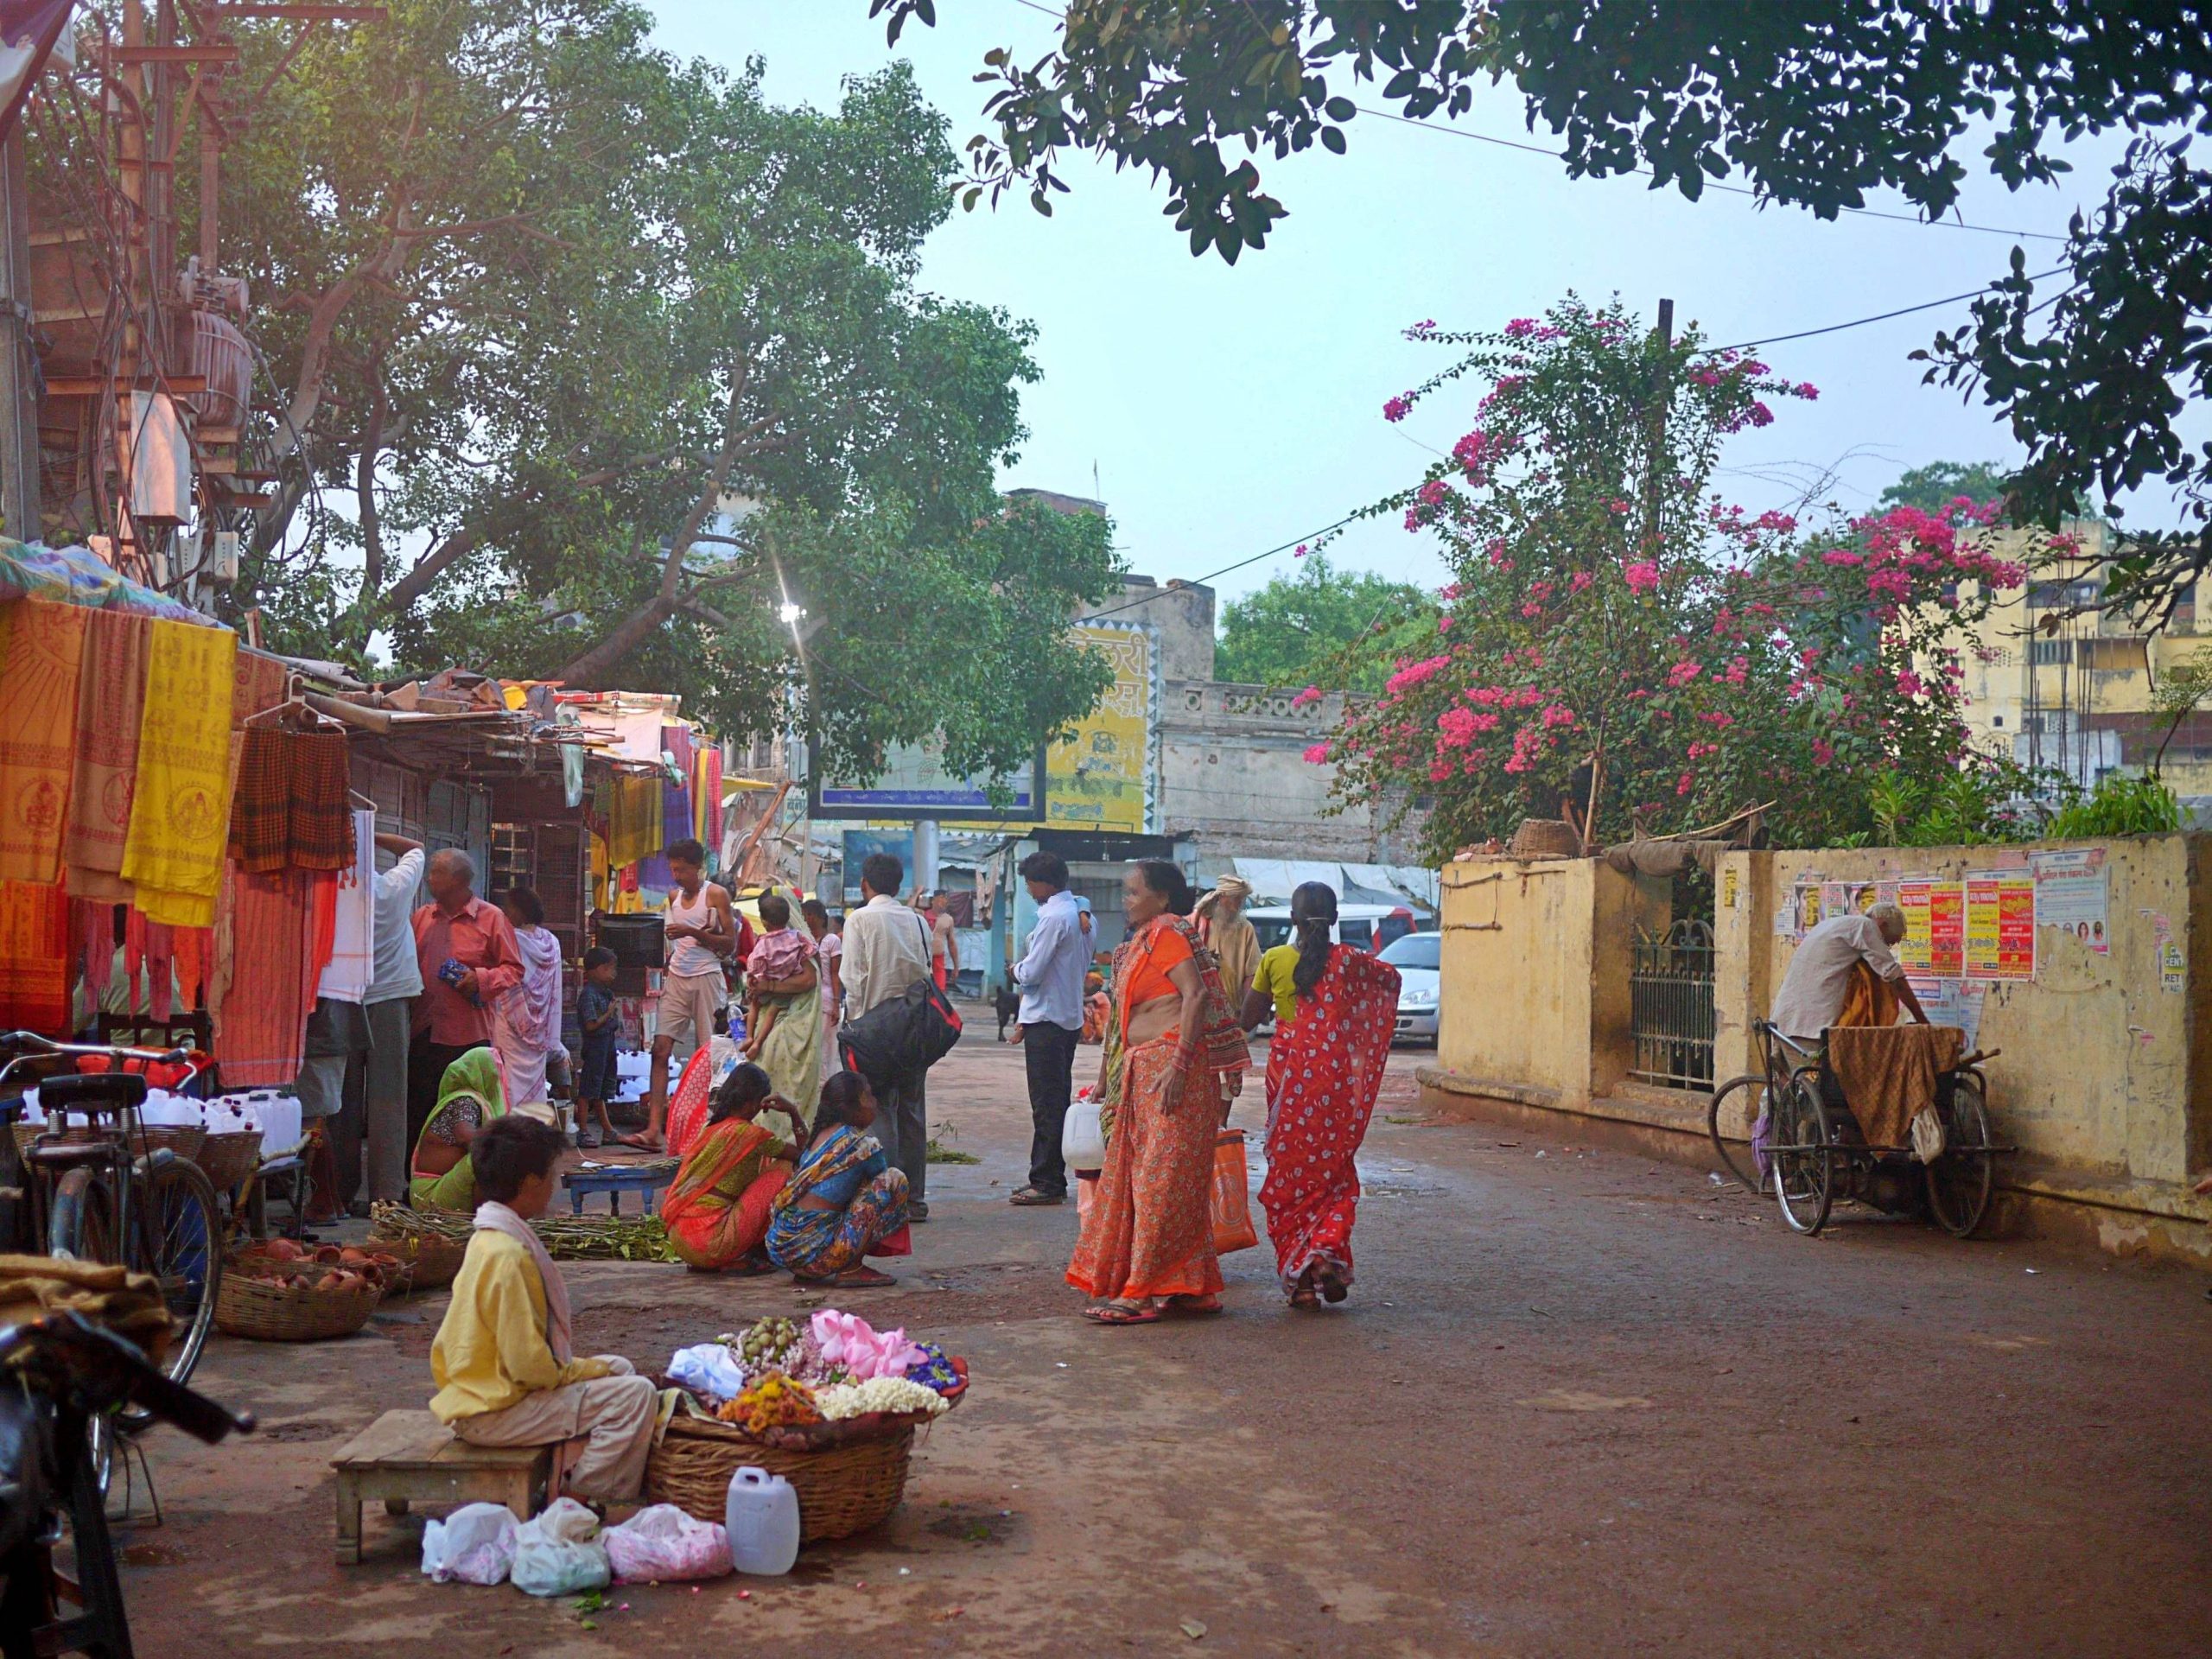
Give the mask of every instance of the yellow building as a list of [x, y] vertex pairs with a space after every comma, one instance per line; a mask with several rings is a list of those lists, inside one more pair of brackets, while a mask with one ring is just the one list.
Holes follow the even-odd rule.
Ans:
[[[2153, 632], [2115, 613], [2095, 613], [2068, 617], [2047, 632], [2046, 619], [2099, 597], [2104, 579], [2094, 562], [2112, 546], [2112, 527], [2097, 520], [2080, 520], [2065, 526], [2082, 543], [2078, 557], [2042, 560], [2025, 587], [2003, 593], [1973, 638], [1959, 641], [1965, 673], [1963, 711], [1975, 747], [2025, 765], [2054, 769], [2088, 788], [2110, 772], [2147, 768], [2157, 754], [2168, 722], [2156, 709], [2155, 690], [2175, 665], [2212, 648], [2212, 638], [2198, 635], [2194, 594], [2187, 594], [2169, 623]], [[2166, 747], [2161, 774], [2182, 797], [2212, 796], [2212, 710], [2186, 717]], [[2041, 533], [2012, 531], [1992, 533], [1999, 556], [2025, 561]]]

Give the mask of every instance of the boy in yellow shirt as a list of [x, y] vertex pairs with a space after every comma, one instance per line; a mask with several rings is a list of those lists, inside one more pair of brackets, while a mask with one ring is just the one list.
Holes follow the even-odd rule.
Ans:
[[655, 1423], [657, 1389], [620, 1356], [575, 1358], [572, 1354], [569, 1306], [564, 1281], [528, 1222], [545, 1211], [554, 1194], [556, 1167], [568, 1144], [559, 1131], [525, 1116], [499, 1116], [474, 1139], [469, 1153], [480, 1199], [473, 1234], [430, 1356], [436, 1390], [429, 1409], [461, 1440], [484, 1446], [537, 1446], [586, 1438], [588, 1444], [563, 1483], [570, 1496], [607, 1503], [634, 1502], [641, 1486]]

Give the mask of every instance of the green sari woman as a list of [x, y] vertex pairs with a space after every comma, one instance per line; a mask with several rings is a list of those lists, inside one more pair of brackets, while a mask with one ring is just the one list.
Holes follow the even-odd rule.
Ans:
[[477, 1206], [474, 1176], [468, 1147], [477, 1132], [508, 1109], [495, 1051], [486, 1046], [467, 1051], [448, 1066], [442, 1080], [438, 1099], [418, 1138], [410, 1166], [410, 1200], [414, 1207], [473, 1213]]

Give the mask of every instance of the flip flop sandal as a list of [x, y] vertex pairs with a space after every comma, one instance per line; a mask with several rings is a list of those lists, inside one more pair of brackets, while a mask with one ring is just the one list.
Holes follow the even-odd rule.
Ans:
[[1066, 1200], [1065, 1194], [1046, 1192], [1033, 1187], [1025, 1186], [1010, 1196], [1009, 1201], [1013, 1205], [1024, 1207], [1063, 1205]]
[[1332, 1305], [1343, 1303], [1349, 1295], [1349, 1287], [1337, 1269], [1332, 1267], [1321, 1268], [1316, 1275], [1319, 1287], [1324, 1300]]
[[1109, 1303], [1084, 1309], [1084, 1317], [1095, 1324], [1110, 1326], [1145, 1325], [1159, 1322], [1162, 1316], [1156, 1306], [1132, 1307]]

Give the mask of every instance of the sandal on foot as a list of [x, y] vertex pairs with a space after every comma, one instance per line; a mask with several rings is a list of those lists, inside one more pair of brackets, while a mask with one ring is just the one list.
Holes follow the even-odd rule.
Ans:
[[1167, 1298], [1162, 1312], [1178, 1317], [1194, 1318], [1218, 1315], [1224, 1312], [1224, 1306], [1218, 1295], [1198, 1297], [1178, 1294]]
[[1156, 1306], [1108, 1302], [1084, 1309], [1084, 1318], [1096, 1324], [1112, 1326], [1143, 1325], [1159, 1322], [1162, 1315]]
[[1338, 1268], [1332, 1266], [1323, 1266], [1317, 1271], [1316, 1279], [1322, 1299], [1332, 1305], [1343, 1303], [1348, 1296], [1350, 1287]]
[[1060, 1205], [1065, 1203], [1065, 1192], [1054, 1192], [1032, 1186], [1023, 1186], [1010, 1196], [1009, 1202], [1015, 1206], [1042, 1206]]

